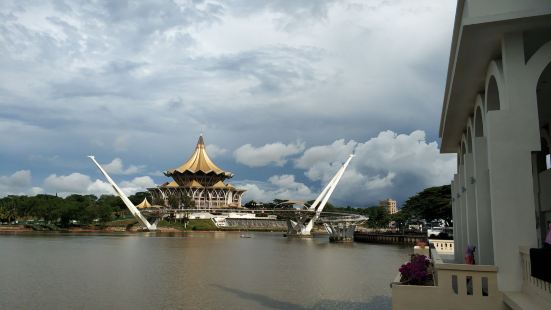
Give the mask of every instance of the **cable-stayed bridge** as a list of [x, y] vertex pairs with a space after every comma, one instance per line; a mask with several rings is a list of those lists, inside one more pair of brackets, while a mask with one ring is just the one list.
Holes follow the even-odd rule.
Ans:
[[[186, 208], [182, 209], [162, 208], [153, 208], [140, 211], [128, 198], [98, 162], [96, 161], [94, 156], [88, 156], [99, 169], [129, 210], [139, 223], [143, 230], [152, 231], [157, 230], [157, 224], [160, 219], [168, 217], [173, 217], [177, 214], [181, 217], [186, 218], [195, 213], [207, 212], [215, 214], [228, 213], [238, 214], [243, 213], [252, 214], [275, 215], [280, 219], [286, 219], [288, 231], [286, 236], [303, 238], [306, 237], [312, 237], [312, 231], [314, 224], [319, 223], [323, 224], [329, 235], [331, 241], [341, 242], [346, 241], [352, 241], [355, 228], [357, 224], [366, 221], [366, 217], [360, 215], [354, 214], [334, 212], [324, 212], [323, 210], [354, 155], [350, 155], [346, 162], [341, 166], [334, 176], [311, 205], [307, 205], [303, 202], [291, 201], [284, 202], [276, 207], [271, 209], [248, 209], [240, 208], [236, 209], [224, 208], [215, 209], [209, 208]], [[297, 207], [292, 207], [290, 203], [293, 203]]]

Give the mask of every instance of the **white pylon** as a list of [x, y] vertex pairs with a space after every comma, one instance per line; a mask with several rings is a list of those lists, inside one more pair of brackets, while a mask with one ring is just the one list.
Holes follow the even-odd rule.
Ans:
[[95, 156], [88, 156], [95, 164], [111, 185], [115, 191], [120, 197], [127, 207], [131, 213], [138, 221], [142, 227], [142, 228], [147, 230], [152, 231], [157, 229], [156, 223], [152, 224], [146, 219], [132, 202], [128, 198], [124, 193], [111, 178], [95, 159]]
[[313, 217], [309, 221], [306, 225], [302, 223], [290, 220], [289, 219], [288, 226], [288, 235], [298, 235], [307, 236], [311, 235], [311, 231], [315, 222], [321, 214], [325, 206], [337, 185], [344, 173], [351, 160], [354, 156], [354, 154], [351, 154], [345, 163], [341, 167], [313, 203], [308, 209], [316, 211]]

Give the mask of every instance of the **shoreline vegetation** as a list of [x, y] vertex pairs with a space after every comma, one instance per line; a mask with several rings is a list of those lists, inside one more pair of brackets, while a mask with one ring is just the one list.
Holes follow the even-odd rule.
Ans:
[[[32, 196], [9, 195], [0, 199], [0, 232], [50, 231], [63, 232], [124, 232], [141, 231], [141, 229], [120, 198], [112, 195], [103, 195], [99, 197], [92, 195], [81, 195], [75, 194], [64, 197], [45, 194]], [[403, 234], [423, 222], [427, 223], [434, 220], [443, 220], [449, 225], [451, 221], [450, 186], [445, 185], [425, 189], [408, 199], [398, 213], [390, 214], [386, 208], [381, 206], [363, 207], [340, 207], [327, 203], [324, 212], [338, 212], [364, 215], [369, 219], [359, 230], [370, 233], [388, 233], [393, 230], [399, 231]], [[169, 216], [157, 224], [158, 232], [213, 231], [250, 231], [285, 232], [287, 227], [218, 227], [209, 219], [190, 219], [185, 221]], [[259, 211], [277, 208], [286, 200], [275, 199], [271, 202], [260, 202], [250, 201], [244, 205], [244, 209]], [[150, 195], [146, 192], [139, 192], [128, 197], [136, 206]], [[314, 234], [326, 234], [321, 225], [315, 227]], [[286, 216], [279, 219], [286, 220]]]
[[[128, 219], [112, 221], [101, 225], [73, 225], [66, 227], [62, 227], [52, 224], [41, 223], [35, 224], [26, 224], [0, 225], [0, 232], [67, 232], [71, 233], [104, 232], [142, 232], [135, 219]], [[209, 219], [191, 219], [186, 224], [178, 222], [159, 221], [157, 232], [165, 233], [176, 232], [186, 232], [231, 231], [239, 232], [244, 231], [269, 232], [283, 232], [287, 230], [272, 228], [222, 228], [215, 226], [213, 222]]]

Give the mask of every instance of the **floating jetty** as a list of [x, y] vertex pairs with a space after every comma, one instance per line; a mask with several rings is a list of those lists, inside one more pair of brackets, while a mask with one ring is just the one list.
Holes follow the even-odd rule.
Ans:
[[424, 234], [412, 235], [414, 234], [388, 234], [376, 233], [358, 232], [354, 232], [354, 241], [357, 242], [373, 243], [386, 244], [406, 244], [413, 245], [419, 242], [427, 242], [427, 236]]

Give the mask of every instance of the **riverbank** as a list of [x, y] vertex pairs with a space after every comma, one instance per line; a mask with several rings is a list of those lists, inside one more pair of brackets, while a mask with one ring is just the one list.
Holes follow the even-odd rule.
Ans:
[[[135, 219], [125, 219], [110, 222], [100, 225], [87, 225], [79, 226], [75, 225], [68, 227], [60, 227], [53, 224], [44, 224], [46, 223], [37, 224], [0, 225], [0, 232], [46, 232], [50, 231], [76, 233], [99, 233], [104, 232], [108, 233], [117, 232], [140, 232], [142, 230]], [[166, 233], [200, 231], [229, 231], [272, 232], [285, 232], [286, 230], [279, 227], [232, 227], [230, 228], [218, 227], [209, 219], [194, 219], [187, 222], [188, 223], [160, 221], [157, 227], [157, 232]]]
[[24, 225], [0, 225], [0, 232], [30, 232], [34, 231], [29, 227], [25, 227]]

